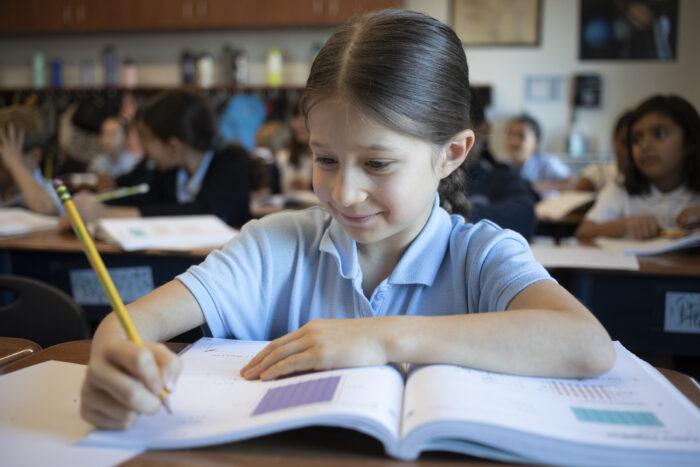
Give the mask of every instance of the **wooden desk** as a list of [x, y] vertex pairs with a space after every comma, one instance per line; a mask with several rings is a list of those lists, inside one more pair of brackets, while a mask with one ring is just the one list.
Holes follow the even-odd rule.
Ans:
[[[638, 257], [640, 269], [636, 271], [622, 270], [600, 270], [568, 268], [549, 268], [550, 273], [566, 288], [587, 306], [601, 321], [613, 338], [622, 341], [633, 353], [652, 352], [700, 357], [700, 333], [665, 332], [665, 315], [666, 305], [670, 293], [700, 294], [700, 249], [658, 255]], [[700, 312], [695, 311], [695, 320], [700, 320]]]
[[2, 368], [19, 360], [27, 357], [41, 350], [41, 346], [38, 344], [30, 340], [18, 338], [4, 337], [0, 337], [0, 374], [4, 373]]
[[[525, 464], [506, 464], [465, 456], [446, 453], [426, 453], [416, 462], [401, 462], [386, 456], [380, 443], [372, 438], [353, 431], [324, 427], [318, 427], [291, 431], [240, 442], [189, 450], [167, 451], [149, 451], [132, 459], [122, 465], [133, 467], [141, 466], [226, 465], [240, 465], [261, 466], [282, 464], [286, 467], [309, 467], [336, 465], [345, 467], [356, 466], [454, 466], [520, 466]], [[90, 341], [77, 341], [55, 345], [10, 366], [8, 372], [49, 360], [55, 360], [85, 364], [88, 360]], [[700, 390], [690, 377], [674, 371], [659, 369], [670, 381], [697, 406], [700, 407]], [[168, 343], [172, 351], [180, 351], [186, 344]]]
[[[25, 236], [0, 239], [0, 274], [14, 274], [34, 278], [52, 284], [75, 298], [70, 281], [70, 272], [78, 270], [92, 270], [83, 252], [82, 245], [72, 232], [59, 233], [55, 231], [33, 233]], [[154, 288], [169, 281], [192, 265], [200, 263], [211, 249], [200, 249], [184, 252], [177, 252], [158, 250], [148, 250], [136, 252], [124, 252], [117, 246], [98, 241], [94, 242], [108, 269], [120, 268], [149, 267]], [[87, 319], [93, 323], [98, 322], [110, 310], [106, 300], [100, 304], [79, 302], [85, 311]], [[118, 288], [121, 288], [118, 280], [113, 277]]]

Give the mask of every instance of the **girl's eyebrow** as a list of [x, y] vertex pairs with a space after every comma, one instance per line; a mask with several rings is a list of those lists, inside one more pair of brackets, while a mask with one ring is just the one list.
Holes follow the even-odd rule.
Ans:
[[[383, 152], [400, 151], [400, 148], [392, 146], [387, 146], [379, 144], [371, 144], [369, 145], [362, 145], [358, 146], [359, 150], [374, 152]], [[308, 145], [321, 149], [329, 149], [329, 147], [321, 142], [315, 140], [311, 140]]]

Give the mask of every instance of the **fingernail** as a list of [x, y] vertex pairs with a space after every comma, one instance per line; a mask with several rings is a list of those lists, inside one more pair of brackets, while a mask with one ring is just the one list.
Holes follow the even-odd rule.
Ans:
[[175, 375], [168, 373], [165, 380], [165, 385], [166, 389], [170, 392], [173, 390], [175, 385], [176, 379]]
[[161, 393], [163, 389], [163, 386], [161, 382], [155, 382], [151, 387], [151, 391], [155, 394], [157, 395]]

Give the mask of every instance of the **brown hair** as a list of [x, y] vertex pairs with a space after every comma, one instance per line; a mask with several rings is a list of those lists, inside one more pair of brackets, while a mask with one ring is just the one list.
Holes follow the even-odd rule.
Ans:
[[38, 148], [43, 151], [47, 142], [47, 136], [44, 124], [40, 114], [34, 107], [27, 105], [11, 105], [0, 110], [0, 127], [7, 131], [8, 125], [13, 125], [16, 131], [24, 130], [24, 139], [22, 151], [25, 154], [33, 148]]
[[[451, 28], [435, 19], [417, 12], [397, 10], [386, 10], [353, 18], [338, 29], [322, 48], [312, 65], [300, 106], [305, 115], [318, 102], [333, 97], [341, 97], [357, 105], [370, 116], [394, 130], [426, 141], [437, 147], [443, 147], [459, 132], [469, 127], [470, 92], [467, 60], [460, 40]], [[463, 172], [455, 169], [450, 176], [442, 180], [438, 189], [443, 207], [449, 211], [467, 216], [468, 207]]]

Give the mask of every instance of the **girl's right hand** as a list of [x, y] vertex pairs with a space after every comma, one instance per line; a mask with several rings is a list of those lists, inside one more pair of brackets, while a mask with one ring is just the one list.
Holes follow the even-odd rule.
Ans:
[[182, 369], [182, 363], [179, 357], [173, 353], [162, 343], [146, 342], [142, 345], [122, 340], [115, 340], [105, 344], [91, 356], [81, 394], [81, 417], [100, 428], [111, 429], [125, 429], [132, 425], [140, 413], [155, 413], [160, 409], [161, 402], [158, 396], [164, 388], [171, 392]]
[[655, 237], [659, 235], [661, 229], [654, 217], [646, 215], [646, 216], [629, 217], [625, 219], [625, 222], [627, 235], [631, 236], [636, 239], [646, 239]]

